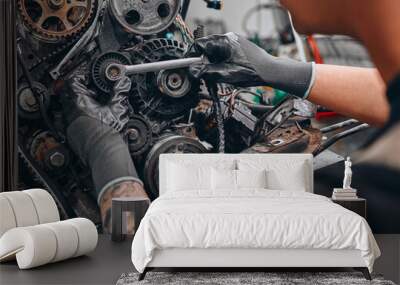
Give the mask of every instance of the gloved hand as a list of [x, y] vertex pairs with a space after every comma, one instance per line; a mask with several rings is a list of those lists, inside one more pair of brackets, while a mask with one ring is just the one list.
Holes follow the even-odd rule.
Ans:
[[129, 120], [128, 113], [128, 105], [126, 93], [131, 89], [131, 80], [127, 77], [125, 77], [115, 84], [113, 91], [114, 93], [109, 102], [105, 104], [99, 103], [96, 99], [96, 93], [85, 85], [85, 80], [83, 75], [75, 75], [68, 79], [62, 89], [62, 102], [64, 109], [65, 116], [69, 125], [77, 118], [80, 116], [88, 116], [98, 120], [108, 125], [118, 132], [120, 132], [125, 126]]
[[190, 69], [191, 74], [196, 78], [203, 78], [218, 83], [227, 83], [241, 87], [259, 86], [264, 85], [279, 89], [301, 98], [306, 98], [313, 84], [315, 71], [314, 63], [305, 63], [289, 59], [283, 59], [272, 56], [262, 49], [246, 39], [233, 33], [229, 33], [224, 35], [212, 35], [196, 40], [194, 47], [196, 55], [205, 55], [210, 60], [211, 64], [205, 64], [193, 65]]

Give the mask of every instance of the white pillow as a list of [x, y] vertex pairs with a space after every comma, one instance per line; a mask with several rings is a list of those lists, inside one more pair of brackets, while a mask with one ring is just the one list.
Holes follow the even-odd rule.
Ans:
[[267, 171], [267, 185], [268, 189], [275, 190], [299, 191], [307, 192], [307, 178], [304, 174], [303, 166], [294, 168], [289, 171], [283, 171], [274, 169]]
[[236, 170], [236, 176], [237, 186], [239, 189], [242, 188], [267, 188], [267, 172], [264, 168], [263, 170]]
[[255, 158], [253, 159], [242, 159], [238, 160], [238, 170], [255, 170], [266, 169], [267, 173], [266, 177], [267, 183], [267, 188], [271, 190], [303, 191], [307, 191], [308, 187], [311, 182], [307, 174], [311, 170], [303, 169], [309, 165], [305, 161], [291, 158], [279, 159], [278, 157], [273, 159], [262, 158]]
[[232, 191], [237, 189], [236, 172], [236, 170], [222, 169], [212, 168], [212, 188], [213, 190], [217, 190]]
[[196, 189], [211, 189], [211, 178], [210, 172], [211, 168], [206, 166], [202, 167], [198, 166], [186, 166], [182, 164], [177, 164], [170, 162], [168, 166], [167, 191], [184, 191]]

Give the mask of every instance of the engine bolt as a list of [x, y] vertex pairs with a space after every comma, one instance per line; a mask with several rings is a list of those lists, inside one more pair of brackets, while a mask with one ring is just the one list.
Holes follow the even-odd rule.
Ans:
[[185, 145], [183, 144], [178, 144], [176, 147], [177, 151], [179, 152], [183, 152], [185, 148]]
[[25, 102], [29, 107], [33, 107], [37, 105], [37, 103], [35, 98], [32, 93], [31, 95], [30, 93], [30, 96], [26, 96], [25, 98]]
[[128, 132], [128, 138], [130, 141], [134, 141], [138, 140], [138, 139], [140, 136], [139, 131], [135, 129], [129, 129]]
[[56, 152], [50, 156], [50, 162], [52, 166], [57, 167], [62, 167], [65, 163], [65, 157], [62, 153], [58, 152]]
[[62, 8], [65, 4], [65, 0], [48, 0], [48, 5], [53, 9], [58, 9]]

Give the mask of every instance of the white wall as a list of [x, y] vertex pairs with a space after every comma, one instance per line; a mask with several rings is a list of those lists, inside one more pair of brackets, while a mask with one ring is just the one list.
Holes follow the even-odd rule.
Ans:
[[[225, 0], [223, 10], [219, 11], [220, 10], [209, 9], [206, 7], [206, 3], [202, 0], [191, 0], [191, 5], [187, 17], [187, 21], [191, 29], [195, 28], [194, 24], [194, 20], [199, 18], [203, 20], [210, 18], [225, 21], [228, 31], [235, 32], [244, 35], [244, 31], [242, 28], [242, 20], [247, 11], [254, 6], [261, 3], [269, 3], [269, 0]], [[270, 36], [275, 30], [273, 23], [272, 14], [270, 11], [264, 9], [263, 11], [254, 14], [249, 21], [249, 28], [253, 31], [259, 31], [261, 37]]]

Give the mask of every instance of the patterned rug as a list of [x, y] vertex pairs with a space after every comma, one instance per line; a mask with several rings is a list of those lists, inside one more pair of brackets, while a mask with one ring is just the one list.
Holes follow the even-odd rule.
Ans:
[[393, 282], [385, 280], [380, 276], [373, 275], [373, 281], [366, 280], [361, 273], [355, 272], [340, 272], [334, 273], [328, 272], [324, 273], [298, 272], [276, 273], [268, 272], [264, 273], [260, 272], [218, 272], [214, 273], [202, 272], [148, 272], [144, 280], [138, 282], [138, 273], [123, 274], [117, 282], [117, 285], [139, 285], [154, 284], [161, 285], [165, 284], [176, 285], [197, 284], [228, 285], [264, 284], [269, 285], [292, 285], [305, 284], [310, 285], [315, 284], [320, 285], [356, 285], [360, 284], [377, 285], [396, 285]]

